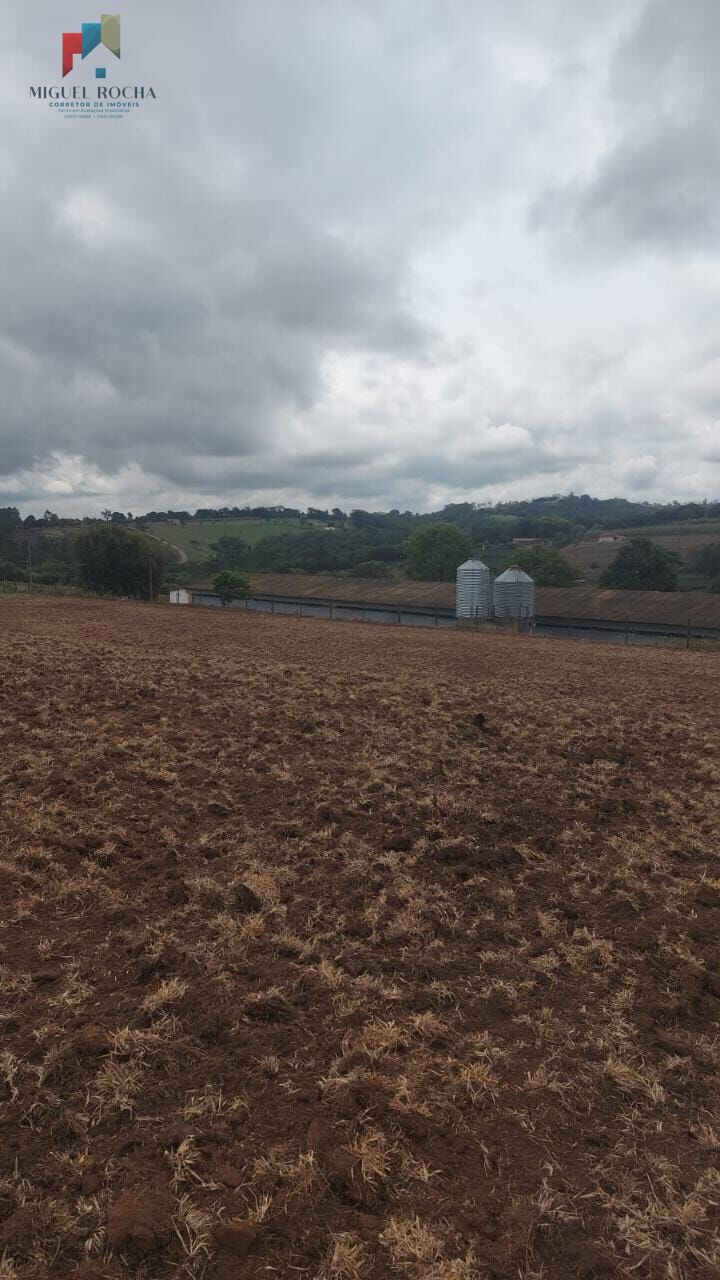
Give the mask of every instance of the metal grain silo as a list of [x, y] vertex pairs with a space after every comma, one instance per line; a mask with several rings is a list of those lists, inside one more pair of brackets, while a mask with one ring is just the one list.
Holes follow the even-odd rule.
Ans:
[[490, 570], [480, 559], [469, 559], [458, 567], [456, 577], [456, 614], [458, 618], [488, 619], [491, 615], [492, 601], [490, 583]]
[[496, 578], [493, 589], [493, 611], [496, 618], [511, 618], [518, 619], [534, 617], [534, 601], [535, 587], [534, 580], [517, 566], [511, 566]]

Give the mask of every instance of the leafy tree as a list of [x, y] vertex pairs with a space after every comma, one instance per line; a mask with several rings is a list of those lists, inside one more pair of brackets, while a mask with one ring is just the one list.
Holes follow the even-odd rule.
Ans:
[[372, 544], [372, 551], [373, 559], [379, 560], [388, 563], [395, 563], [401, 561], [403, 557], [402, 544], [395, 545], [387, 543], [380, 543], [378, 544]]
[[13, 507], [0, 508], [0, 531], [13, 530], [21, 527], [23, 523], [17, 508]]
[[216, 575], [213, 580], [213, 587], [215, 594], [219, 596], [223, 606], [230, 604], [232, 600], [246, 597], [250, 590], [250, 584], [246, 575], [234, 569], [226, 569]]
[[553, 544], [557, 547], [564, 547], [573, 542], [573, 525], [571, 520], [561, 516], [541, 516], [537, 523], [537, 533], [540, 537], [552, 539]]
[[19, 580], [22, 576], [21, 568], [9, 561], [2, 560], [0, 563], [0, 581], [9, 581], [13, 582]]
[[11, 562], [17, 559], [18, 551], [18, 545], [15, 532], [23, 527], [19, 513], [16, 508], [6, 507], [8, 508], [0, 508], [0, 560]]
[[72, 582], [74, 577], [73, 566], [66, 561], [55, 559], [50, 559], [42, 562], [38, 565], [33, 575], [35, 580], [47, 584], [66, 584]]
[[604, 587], [637, 590], [677, 591], [677, 568], [680, 558], [646, 538], [637, 538], [624, 543], [612, 563], [600, 578], [600, 585]]
[[453, 525], [444, 523], [435, 523], [419, 527], [408, 540], [406, 556], [406, 564], [408, 576], [414, 579], [437, 580], [453, 580], [458, 566], [470, 556], [474, 545], [472, 538]]
[[391, 575], [386, 564], [379, 560], [370, 560], [356, 564], [350, 569], [350, 575], [363, 578], [387, 578]]
[[168, 562], [165, 552], [157, 541], [130, 531], [120, 525], [109, 523], [101, 526], [96, 525], [89, 527], [78, 536], [74, 544], [81, 581], [92, 590], [148, 599], [155, 596], [162, 586]]
[[230, 568], [247, 567], [249, 548], [248, 544], [240, 538], [229, 536], [222, 536], [213, 546], [215, 563], [218, 568]]
[[519, 549], [515, 554], [515, 564], [532, 577], [538, 586], [549, 587], [563, 587], [575, 585], [575, 573], [571, 565], [560, 552], [551, 548], [539, 546]]
[[720, 542], [705, 545], [694, 557], [695, 567], [701, 572], [714, 579], [720, 576]]
[[358, 530], [352, 527], [329, 530], [307, 527], [274, 537], [263, 538], [249, 553], [243, 567], [257, 571], [288, 572], [295, 569], [307, 572], [347, 571], [357, 564], [371, 560], [401, 560], [403, 555], [400, 535], [395, 546], [389, 543], [387, 531], [375, 528]]
[[532, 532], [528, 533], [527, 529], [533, 525], [526, 525], [513, 514], [493, 514], [485, 513], [474, 527], [475, 535], [482, 540], [486, 540], [496, 543], [510, 543], [515, 536], [533, 536]]
[[572, 522], [567, 518], [560, 516], [541, 516], [538, 522], [540, 530], [540, 536], [544, 536], [545, 532], [549, 536], [570, 534], [572, 527]]

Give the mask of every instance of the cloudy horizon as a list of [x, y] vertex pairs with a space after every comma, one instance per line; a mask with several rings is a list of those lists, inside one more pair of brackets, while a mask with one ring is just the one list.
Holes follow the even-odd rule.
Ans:
[[[453, 501], [499, 501], [570, 491], [653, 501], [720, 496], [720, 346], [714, 293], [720, 276], [720, 93], [714, 60], [720, 41], [720, 8], [710, 0], [609, 0], [600, 11], [572, 0], [394, 0], [274, 0], [265, 6], [218, 2], [207, 17], [186, 0], [123, 3], [121, 83], [153, 85], [159, 97], [121, 120], [69, 120], [29, 96], [29, 85], [60, 83], [60, 35], [93, 17], [84, 5], [35, 0], [11, 0], [1, 44], [0, 236], [5, 270], [0, 336], [0, 504], [70, 514], [262, 503], [429, 510]], [[81, 84], [90, 67], [67, 78]]]

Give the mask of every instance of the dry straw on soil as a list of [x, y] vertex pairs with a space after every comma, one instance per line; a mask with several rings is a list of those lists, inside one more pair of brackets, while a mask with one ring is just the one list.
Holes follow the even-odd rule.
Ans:
[[720, 670], [716, 656], [613, 649], [507, 637], [415, 633], [352, 625], [78, 601], [0, 600], [0, 1277], [5, 1280], [305, 1277], [309, 1280], [585, 1280], [600, 1277], [676, 1280], [720, 1274], [720, 973], [717, 944], [720, 915]]

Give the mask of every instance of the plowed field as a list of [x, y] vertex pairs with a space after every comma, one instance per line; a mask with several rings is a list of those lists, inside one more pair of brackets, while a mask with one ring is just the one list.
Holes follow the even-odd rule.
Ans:
[[0, 1277], [45, 1280], [195, 1277], [210, 1280], [551, 1280], [716, 1278], [720, 1272], [720, 663], [716, 655], [596, 647], [536, 639], [419, 632], [342, 623], [36, 597], [0, 600]]

